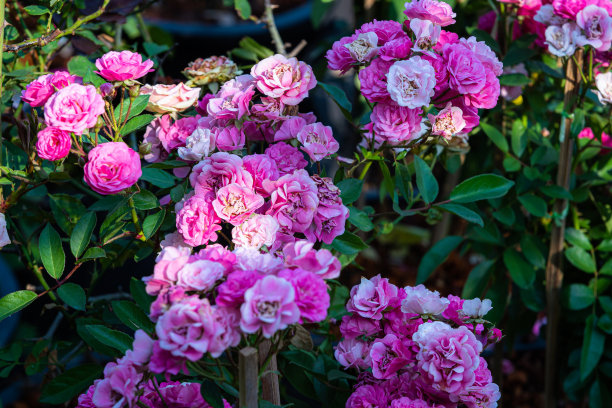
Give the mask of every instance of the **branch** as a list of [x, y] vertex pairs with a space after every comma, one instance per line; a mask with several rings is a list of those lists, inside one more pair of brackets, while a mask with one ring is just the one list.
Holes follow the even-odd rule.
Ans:
[[49, 35], [38, 37], [40, 38], [26, 40], [15, 44], [8, 44], [3, 46], [3, 52], [16, 52], [25, 49], [35, 47], [42, 47], [57, 39], [74, 34], [76, 30], [86, 23], [100, 16], [105, 10], [110, 1], [111, 0], [104, 0], [104, 2], [100, 8], [95, 12], [87, 16], [78, 18], [73, 25], [63, 31], [57, 29]]
[[278, 54], [286, 55], [285, 47], [279, 32], [276, 26], [273, 14], [273, 8], [276, 7], [271, 4], [271, 0], [265, 0], [265, 9], [264, 13], [266, 24], [267, 26]]

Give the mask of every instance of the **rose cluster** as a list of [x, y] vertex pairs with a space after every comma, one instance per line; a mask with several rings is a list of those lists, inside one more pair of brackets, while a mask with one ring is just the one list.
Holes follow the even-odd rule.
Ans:
[[360, 284], [352, 288], [347, 306], [350, 314], [343, 317], [340, 328], [343, 338], [336, 348], [334, 357], [345, 367], [360, 371], [359, 382], [346, 404], [347, 408], [357, 408], [377, 406], [400, 408], [466, 407], [473, 408], [495, 408], [500, 395], [498, 386], [494, 383], [486, 361], [480, 354], [486, 346], [500, 340], [501, 332], [482, 319], [492, 307], [489, 299], [464, 300], [452, 295], [441, 297], [439, 293], [430, 291], [423, 286], [399, 288], [380, 276], [376, 276], [370, 280], [363, 278]]
[[478, 108], [491, 109], [496, 105], [500, 92], [499, 77], [502, 73], [503, 66], [489, 47], [473, 37], [460, 39], [457, 35], [441, 28], [454, 23], [455, 14], [447, 3], [435, 0], [416, 0], [406, 4], [405, 14], [408, 18], [404, 25], [394, 21], [374, 21], [363, 25], [351, 36], [345, 37], [334, 43], [326, 55], [329, 68], [345, 73], [352, 68], [359, 68], [358, 75], [362, 94], [373, 107], [370, 117], [371, 122], [364, 127], [365, 135], [364, 145], [377, 147], [381, 146], [408, 147], [430, 136], [438, 136], [447, 142], [455, 136], [464, 141], [466, 134], [479, 124]]
[[[107, 364], [104, 369], [104, 377], [94, 381], [87, 391], [79, 396], [77, 408], [135, 407], [162, 408], [211, 408], [202, 396], [200, 383], [169, 381], [158, 383], [156, 378], [151, 378], [148, 373], [154, 346], [153, 340], [142, 330], [136, 331], [132, 349], [127, 351], [122, 358]], [[224, 400], [224, 408], [231, 408], [230, 404]]]

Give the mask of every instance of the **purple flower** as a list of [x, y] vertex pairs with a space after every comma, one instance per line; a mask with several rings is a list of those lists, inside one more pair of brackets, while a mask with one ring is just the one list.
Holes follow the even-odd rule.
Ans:
[[393, 61], [386, 61], [381, 58], [377, 58], [372, 61], [372, 63], [360, 71], [358, 75], [361, 86], [361, 93], [370, 103], [383, 102], [387, 102], [391, 100], [391, 97], [387, 88], [387, 73], [389, 72], [389, 68], [393, 65]]
[[373, 21], [363, 24], [356, 32], [357, 35], [364, 33], [372, 32], [376, 34], [378, 39], [378, 45], [380, 46], [390, 41], [400, 38], [404, 38], [408, 36], [403, 30], [402, 24], [396, 21], [390, 20], [378, 20], [374, 19]]
[[354, 35], [349, 37], [344, 37], [334, 43], [331, 49], [326, 52], [326, 58], [328, 62], [328, 69], [341, 71], [341, 75], [350, 70], [356, 61], [351, 54], [349, 50], [346, 46], [351, 43], [356, 39], [357, 35]]
[[312, 161], [316, 162], [337, 152], [340, 146], [333, 136], [331, 127], [325, 126], [319, 122], [318, 122], [304, 126], [298, 133], [297, 138], [302, 146], [302, 150], [307, 153]]
[[546, 43], [548, 46], [548, 51], [554, 55], [560, 57], [567, 57], [573, 55], [577, 47], [576, 40], [580, 31], [576, 24], [571, 21], [560, 26], [555, 25], [547, 27], [545, 33]]
[[144, 159], [148, 162], [162, 162], [167, 158], [168, 152], [163, 145], [162, 140], [167, 140], [166, 135], [172, 125], [172, 120], [170, 115], [164, 115], [154, 119], [146, 128], [144, 136], [143, 143], [149, 144], [150, 148], [150, 151], [144, 155]]
[[340, 325], [340, 332], [344, 338], [351, 339], [363, 336], [370, 337], [375, 335], [381, 331], [380, 322], [381, 321], [364, 318], [357, 315], [344, 315]]
[[226, 281], [221, 284], [217, 289], [217, 296], [215, 300], [216, 304], [228, 308], [238, 308], [244, 301], [244, 293], [254, 285], [257, 281], [263, 277], [260, 273], [254, 270], [238, 270], [228, 274]]
[[389, 406], [389, 398], [385, 390], [381, 385], [375, 384], [363, 385], [358, 387], [349, 398], [346, 403], [346, 408], [385, 408]]
[[612, 44], [612, 18], [605, 9], [594, 5], [589, 5], [577, 14], [576, 19], [577, 25], [584, 31], [576, 37], [576, 41], [580, 46], [591, 45], [596, 51], [605, 51], [609, 50]]
[[382, 313], [389, 307], [396, 307], [397, 299], [399, 290], [396, 286], [390, 283], [387, 279], [378, 275], [369, 280], [362, 277], [360, 284], [352, 288], [350, 294], [350, 298], [347, 304], [347, 310], [363, 317], [378, 320], [382, 319]]
[[131, 407], [136, 406], [136, 391], [138, 384], [142, 378], [142, 374], [137, 371], [133, 365], [129, 364], [119, 364], [112, 362], [107, 364], [104, 370], [104, 379], [98, 382], [92, 396], [93, 404], [98, 408], [112, 408], [126, 406]]
[[335, 349], [334, 354], [335, 358], [343, 367], [347, 368], [354, 367], [358, 369], [366, 369], [371, 366], [370, 349], [370, 344], [363, 340], [356, 338], [348, 339], [346, 338], [339, 342]]

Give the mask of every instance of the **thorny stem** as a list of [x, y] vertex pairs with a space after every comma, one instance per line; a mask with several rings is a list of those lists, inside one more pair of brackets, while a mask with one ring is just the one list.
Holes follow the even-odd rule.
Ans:
[[266, 24], [270, 33], [273, 42], [276, 48], [277, 53], [282, 55], [286, 55], [286, 50], [283, 42], [274, 20], [273, 10], [274, 6], [271, 4], [271, 0], [265, 0], [265, 9], [264, 13]]
[[137, 229], [139, 238], [142, 241], [146, 241], [141, 225], [139, 221], [134, 202], [132, 197], [131, 196], [128, 200], [129, 206], [130, 206], [132, 219]]

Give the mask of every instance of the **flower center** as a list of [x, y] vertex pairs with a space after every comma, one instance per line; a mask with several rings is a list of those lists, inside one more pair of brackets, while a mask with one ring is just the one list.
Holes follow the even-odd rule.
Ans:
[[257, 303], [256, 308], [260, 318], [265, 319], [269, 319], [275, 317], [280, 305], [278, 301], [262, 301]]

